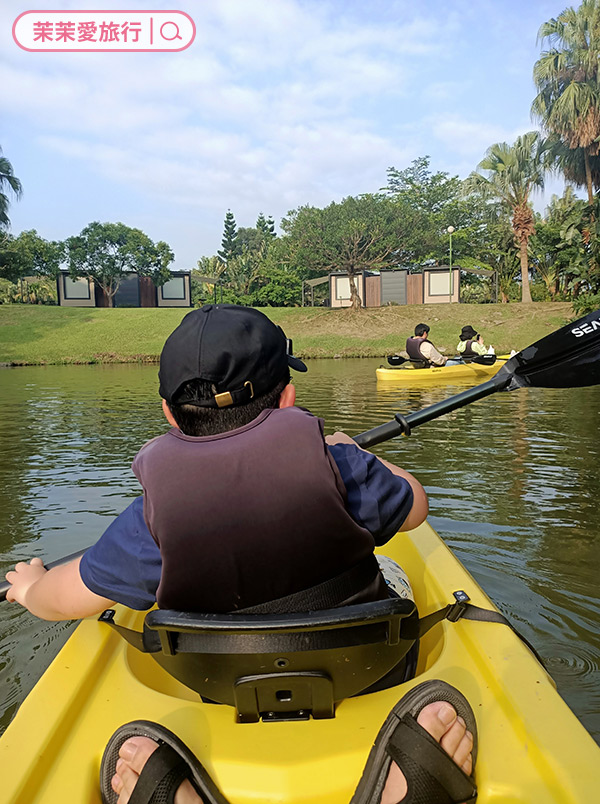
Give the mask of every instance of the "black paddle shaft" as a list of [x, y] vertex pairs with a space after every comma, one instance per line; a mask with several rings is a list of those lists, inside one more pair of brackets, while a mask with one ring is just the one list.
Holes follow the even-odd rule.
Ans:
[[367, 448], [376, 445], [399, 435], [410, 435], [412, 429], [419, 425], [499, 391], [508, 384], [510, 378], [501, 377], [499, 382], [496, 376], [490, 380], [473, 388], [468, 389], [459, 394], [418, 411], [406, 415], [396, 414], [394, 420], [353, 437], [358, 446]]

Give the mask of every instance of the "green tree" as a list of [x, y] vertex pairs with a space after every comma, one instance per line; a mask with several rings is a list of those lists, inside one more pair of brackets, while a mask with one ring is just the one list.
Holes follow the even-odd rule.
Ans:
[[[567, 186], [561, 198], [554, 194], [545, 212], [545, 217], [538, 220], [536, 224], [536, 230], [530, 241], [530, 252], [536, 273], [544, 283], [552, 300], [559, 296], [568, 297], [577, 280], [585, 255], [581, 226], [587, 207], [585, 201], [576, 197], [572, 188]], [[577, 237], [567, 235], [567, 231], [574, 225], [579, 225]]]
[[8, 215], [9, 199], [7, 192], [10, 191], [18, 201], [22, 194], [22, 186], [20, 180], [14, 175], [13, 168], [9, 160], [2, 156], [2, 150], [0, 146], [0, 231], [8, 229], [10, 222]]
[[263, 242], [256, 250], [245, 247], [236, 255], [228, 261], [226, 269], [223, 273], [226, 288], [235, 293], [240, 303], [248, 305], [252, 303], [252, 291], [260, 273], [266, 247]]
[[222, 248], [217, 253], [223, 262], [227, 264], [231, 259], [240, 253], [240, 247], [238, 239], [237, 225], [233, 213], [228, 209], [224, 221], [224, 230], [222, 240]]
[[407, 169], [399, 170], [393, 167], [388, 169], [388, 184], [384, 189], [394, 200], [406, 204], [419, 213], [421, 218], [418, 236], [412, 245], [411, 263], [418, 265], [426, 263], [445, 264], [449, 258], [449, 239], [447, 230], [450, 225], [454, 228], [453, 241], [453, 257], [457, 264], [469, 259], [482, 260], [493, 245], [489, 242], [487, 225], [490, 215], [490, 205], [486, 199], [475, 193], [465, 196], [460, 178], [441, 171], [433, 173], [430, 169], [430, 158], [426, 156], [415, 159]]
[[128, 272], [136, 272], [143, 276], [150, 276], [157, 286], [164, 284], [170, 277], [169, 264], [174, 260], [174, 255], [169, 246], [163, 241], [155, 243], [139, 229], [131, 228], [121, 223], [107, 223], [91, 222], [78, 236], [70, 237], [65, 241], [67, 261], [72, 278], [83, 277], [90, 278], [102, 288], [108, 301], [108, 307], [114, 307], [114, 297], [124, 274]]
[[222, 272], [224, 267], [222, 262], [218, 256], [202, 256], [197, 262], [197, 268], [192, 270], [190, 278], [191, 290], [191, 300], [193, 305], [199, 307], [206, 303], [219, 301], [220, 297], [221, 285], [219, 282], [204, 282], [207, 278], [213, 280], [218, 279]]
[[448, 173], [442, 172], [432, 173], [430, 169], [430, 156], [416, 158], [407, 169], [401, 170], [391, 167], [387, 169], [388, 184], [382, 189], [388, 194], [396, 198], [401, 198], [414, 207], [428, 213], [438, 213], [444, 210], [447, 205], [459, 197], [462, 183], [458, 177], [450, 177]]
[[287, 237], [273, 239], [267, 242], [258, 273], [253, 294], [253, 304], [261, 306], [300, 306], [302, 295], [302, 277], [294, 264], [290, 261], [290, 245]]
[[464, 186], [465, 192], [478, 192], [487, 197], [500, 199], [511, 211], [514, 237], [519, 249], [523, 302], [531, 302], [531, 293], [529, 285], [528, 242], [535, 230], [535, 217], [530, 202], [530, 195], [535, 188], [543, 188], [545, 171], [544, 162], [546, 144], [538, 132], [533, 131], [517, 138], [514, 144], [496, 143], [489, 148], [485, 158], [479, 163], [478, 168], [487, 172], [487, 176], [474, 172], [465, 181]]
[[275, 225], [273, 220], [271, 216], [267, 219], [265, 219], [264, 214], [260, 211], [256, 224], [256, 229], [266, 238], [273, 239], [277, 237], [275, 230]]
[[[567, 181], [578, 187], [587, 188], [588, 182], [588, 174], [591, 181], [592, 190], [600, 190], [600, 155], [586, 155], [584, 148], [570, 148], [562, 141], [558, 135], [554, 134], [549, 136], [547, 142], [548, 146], [547, 163], [549, 169], [564, 176]], [[588, 206], [589, 204], [589, 192], [588, 194]]]
[[265, 236], [258, 228], [250, 227], [240, 227], [237, 231], [236, 243], [237, 247], [237, 252], [234, 256], [238, 256], [246, 249], [252, 251], [252, 252], [259, 251], [265, 241]]
[[547, 132], [557, 134], [568, 149], [581, 149], [583, 160], [582, 185], [587, 187], [589, 205], [593, 203], [593, 183], [591, 158], [600, 154], [600, 74], [599, 70], [600, 48], [600, 11], [598, 0], [584, 0], [578, 8], [568, 7], [556, 18], [544, 23], [539, 29], [538, 41], [547, 42], [552, 46], [544, 52], [534, 66], [533, 76], [538, 92], [532, 104], [532, 115], [540, 121]]
[[361, 305], [355, 280], [358, 273], [366, 269], [377, 269], [396, 264], [402, 259], [405, 242], [413, 237], [417, 215], [407, 205], [397, 203], [381, 195], [366, 194], [359, 197], [347, 197], [338, 203], [334, 202], [322, 210], [306, 205], [290, 212], [282, 222], [282, 229], [288, 234], [290, 248], [296, 263], [317, 273], [340, 271], [346, 272], [349, 278], [353, 310], [358, 310]]
[[36, 230], [27, 230], [14, 237], [8, 236], [0, 248], [0, 276], [13, 282], [28, 276], [40, 276], [55, 277], [60, 270], [60, 266], [64, 258], [64, 244], [56, 241], [48, 241], [39, 236]]
[[600, 200], [596, 197], [593, 205], [575, 205], [563, 224], [560, 233], [565, 249], [569, 249], [572, 254], [577, 255], [569, 262], [567, 279], [574, 298], [578, 297], [581, 293], [588, 294], [595, 294], [600, 292]]

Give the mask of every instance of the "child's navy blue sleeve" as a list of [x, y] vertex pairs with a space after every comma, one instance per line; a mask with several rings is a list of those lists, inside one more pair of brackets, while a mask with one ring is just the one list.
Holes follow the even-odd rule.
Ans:
[[161, 558], [159, 550], [146, 525], [143, 514], [143, 496], [134, 500], [110, 525], [99, 540], [82, 557], [80, 565], [80, 573], [83, 583], [94, 593], [137, 610], [145, 610], [151, 608], [156, 601], [156, 593], [161, 577]]
[[356, 522], [367, 529], [373, 535], [376, 545], [383, 545], [398, 531], [410, 512], [413, 504], [413, 491], [407, 480], [394, 474], [372, 454], [364, 451], [354, 445], [342, 443], [327, 446], [339, 470], [347, 492], [347, 510]]

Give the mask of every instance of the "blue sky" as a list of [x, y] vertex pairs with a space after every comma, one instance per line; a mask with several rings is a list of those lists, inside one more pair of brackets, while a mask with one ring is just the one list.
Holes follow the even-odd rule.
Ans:
[[[385, 184], [387, 167], [405, 168], [418, 156], [430, 155], [432, 168], [466, 177], [493, 142], [509, 141], [534, 127], [529, 112], [534, 93], [531, 69], [541, 50], [536, 41], [539, 25], [563, 11], [564, 4], [537, 0], [423, 0], [419, 3], [389, 0], [176, 0], [45, 2], [25, 3], [3, 0], [0, 9], [0, 144], [25, 188], [22, 200], [10, 206], [13, 233], [33, 228], [50, 240], [76, 234], [91, 221], [119, 221], [145, 231], [153, 240], [166, 240], [176, 253], [175, 268], [188, 269], [220, 247], [224, 215], [230, 207], [239, 226], [253, 226], [259, 213], [273, 216], [277, 225], [287, 211], [303, 204], [322, 206], [349, 195], [376, 191]], [[185, 10], [194, 20], [198, 34], [190, 49], [176, 53], [33, 53], [20, 50], [12, 40], [11, 27], [18, 14], [30, 9], [119, 9]], [[562, 191], [561, 183], [550, 181], [545, 196]], [[536, 207], [543, 210], [544, 197], [538, 197]]]

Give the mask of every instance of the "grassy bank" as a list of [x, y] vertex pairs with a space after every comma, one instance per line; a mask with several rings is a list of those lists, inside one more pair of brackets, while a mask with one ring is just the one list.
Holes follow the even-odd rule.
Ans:
[[[562, 325], [573, 316], [569, 303], [533, 303], [502, 305], [429, 305], [370, 308], [356, 314], [348, 310], [332, 310], [325, 308], [267, 308], [263, 311], [293, 339], [295, 353], [306, 358], [333, 357], [380, 357], [403, 349], [407, 335], [412, 333], [415, 324], [423, 321], [431, 326], [431, 340], [448, 355], [454, 352], [462, 325], [470, 324], [484, 335], [486, 345], [492, 343], [498, 353], [522, 348]], [[157, 361], [165, 339], [181, 320], [187, 309], [100, 309], [68, 308], [22, 305], [0, 305], [0, 364], [36, 364]]]

